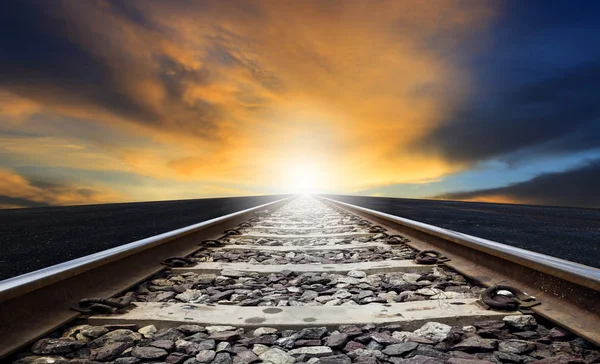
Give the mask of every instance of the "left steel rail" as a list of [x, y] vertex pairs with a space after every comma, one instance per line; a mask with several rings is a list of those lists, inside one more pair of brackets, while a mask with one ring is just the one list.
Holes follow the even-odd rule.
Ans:
[[272, 210], [280, 207], [295, 197], [293, 196], [268, 203], [136, 241], [12, 278], [0, 282], [0, 359], [8, 356], [29, 343], [78, 317], [79, 313], [72, 310], [83, 297], [113, 297], [166, 268], [160, 263], [169, 256], [186, 256], [193, 253], [199, 249], [198, 245], [201, 241], [216, 238], [226, 229], [231, 228], [253, 216], [255, 212], [267, 209]]

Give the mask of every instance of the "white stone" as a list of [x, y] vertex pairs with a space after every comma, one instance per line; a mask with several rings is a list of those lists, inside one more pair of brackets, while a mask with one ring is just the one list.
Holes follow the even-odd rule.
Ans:
[[434, 300], [441, 299], [453, 299], [466, 298], [464, 294], [456, 292], [440, 292], [440, 293], [430, 296], [430, 299]]
[[508, 325], [515, 328], [523, 329], [530, 326], [534, 326], [538, 324], [537, 323], [534, 317], [530, 315], [510, 315], [512, 316], [507, 316], [503, 318], [503, 321]]
[[145, 338], [150, 338], [157, 332], [157, 328], [153, 325], [149, 325], [143, 327], [138, 330], [138, 333], [142, 334]]
[[258, 356], [259, 356], [268, 350], [269, 350], [269, 347], [265, 345], [261, 344], [255, 344], [252, 349], [253, 353]]
[[451, 330], [451, 326], [440, 323], [434, 322], [428, 322], [419, 329], [414, 331], [414, 334], [427, 339], [431, 340], [435, 342], [441, 342], [447, 338]]
[[232, 326], [207, 326], [206, 329], [209, 334], [210, 334], [227, 331], [232, 331], [237, 329], [236, 327]]
[[310, 358], [315, 357], [321, 357], [333, 355], [332, 349], [327, 346], [309, 346], [307, 347], [302, 347], [295, 349], [289, 351], [288, 354], [294, 356], [305, 355]]
[[184, 302], [188, 302], [193, 301], [197, 299], [201, 296], [202, 296], [202, 291], [198, 290], [188, 289], [185, 291], [175, 296], [175, 299], [177, 299]]
[[264, 335], [277, 333], [278, 331], [277, 329], [268, 327], [261, 327], [254, 330], [253, 335], [256, 337]]
[[347, 276], [355, 278], [364, 278], [368, 275], [363, 271], [357, 270], [352, 270], [347, 273]]
[[409, 283], [417, 283], [417, 278], [418, 280], [421, 276], [420, 274], [412, 273], [406, 273], [402, 275], [403, 280]]
[[291, 356], [283, 350], [276, 348], [270, 348], [258, 356], [263, 362], [271, 364], [292, 364], [295, 362], [295, 358]]
[[433, 288], [422, 288], [417, 290], [416, 289], [415, 293], [426, 296], [433, 296], [442, 293], [443, 291], [439, 289]]

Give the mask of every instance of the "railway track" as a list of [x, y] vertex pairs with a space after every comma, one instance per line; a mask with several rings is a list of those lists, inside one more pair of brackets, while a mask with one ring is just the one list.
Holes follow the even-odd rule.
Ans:
[[280, 363], [440, 363], [461, 364], [504, 363], [600, 363], [599, 270], [323, 198], [304, 196], [281, 200], [35, 272], [0, 282], [0, 355], [8, 361], [23, 364], [108, 362], [118, 364], [131, 364], [147, 362], [177, 364]]

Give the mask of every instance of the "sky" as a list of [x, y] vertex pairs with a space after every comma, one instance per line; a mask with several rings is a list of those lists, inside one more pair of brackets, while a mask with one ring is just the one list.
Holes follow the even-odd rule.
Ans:
[[600, 207], [600, 3], [593, 1], [481, 1], [477, 0], [387, 1], [134, 1], [52, 1], [8, 0], [0, 3], [0, 208], [11, 208], [306, 192], [591, 207]]

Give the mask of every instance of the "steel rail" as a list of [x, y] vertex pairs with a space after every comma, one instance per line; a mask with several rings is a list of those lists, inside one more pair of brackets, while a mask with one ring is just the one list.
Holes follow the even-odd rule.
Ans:
[[268, 203], [153, 236], [8, 279], [0, 281], [0, 358], [4, 358], [20, 348], [77, 317], [78, 313], [69, 309], [84, 297], [111, 297], [118, 294], [164, 269], [160, 262], [169, 256], [175, 255], [182, 256], [190, 254], [199, 249], [198, 245], [202, 240], [213, 239], [218, 236], [226, 229], [246, 220], [258, 211], [277, 208], [295, 197], [291, 196]]
[[452, 260], [444, 264], [486, 286], [507, 282], [536, 297], [542, 304], [532, 308], [534, 312], [570, 330], [595, 344], [600, 345], [600, 269], [542, 254], [506, 245], [489, 240], [362, 207], [321, 196], [317, 196], [323, 201], [390, 228], [393, 233], [400, 233], [412, 239], [407, 245], [419, 250], [436, 249]]

